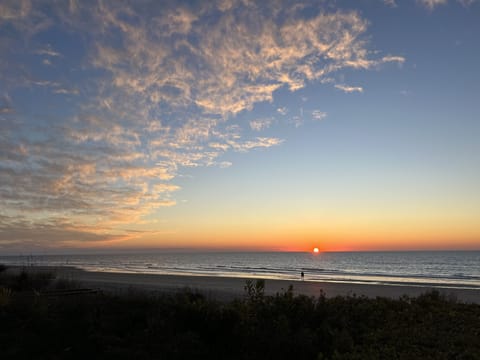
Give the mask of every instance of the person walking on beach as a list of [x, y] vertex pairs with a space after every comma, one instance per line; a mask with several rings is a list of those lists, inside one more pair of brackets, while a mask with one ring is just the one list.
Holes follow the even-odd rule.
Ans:
[[302, 270], [301, 275], [301, 280], [304, 281], [304, 273]]

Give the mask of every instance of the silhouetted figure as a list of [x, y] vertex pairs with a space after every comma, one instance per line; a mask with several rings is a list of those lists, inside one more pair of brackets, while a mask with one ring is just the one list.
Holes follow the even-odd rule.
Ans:
[[304, 273], [302, 270], [301, 275], [301, 279], [303, 282], [304, 278]]

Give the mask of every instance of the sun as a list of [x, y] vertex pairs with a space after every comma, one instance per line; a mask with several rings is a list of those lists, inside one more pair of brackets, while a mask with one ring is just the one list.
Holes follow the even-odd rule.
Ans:
[[316, 247], [314, 248], [313, 249], [313, 253], [318, 254], [319, 253], [319, 249]]

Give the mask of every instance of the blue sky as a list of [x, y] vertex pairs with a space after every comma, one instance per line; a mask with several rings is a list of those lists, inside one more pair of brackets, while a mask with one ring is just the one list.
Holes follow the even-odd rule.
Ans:
[[382, 1], [179, 1], [21, 1], [1, 1], [0, 15], [0, 251], [51, 251], [59, 249], [127, 247], [199, 247], [285, 249], [304, 249], [319, 242], [327, 249], [439, 248], [478, 248], [480, 241], [480, 141], [480, 78], [479, 65], [480, 5], [478, 1], [430, 0]]

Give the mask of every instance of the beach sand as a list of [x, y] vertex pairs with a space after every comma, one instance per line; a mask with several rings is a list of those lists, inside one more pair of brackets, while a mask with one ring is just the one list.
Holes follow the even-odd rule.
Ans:
[[[86, 271], [72, 267], [42, 267], [38, 266], [26, 268], [30, 271], [47, 271], [55, 273], [57, 278], [78, 281], [87, 287], [101, 289], [107, 291], [128, 291], [132, 290], [168, 293], [172, 293], [188, 289], [199, 292], [211, 298], [222, 300], [229, 300], [246, 295], [244, 289], [247, 278], [180, 275], [168, 275], [133, 273], [94, 272]], [[294, 293], [317, 297], [323, 291], [327, 297], [355, 295], [373, 298], [378, 297], [398, 298], [403, 295], [414, 297], [433, 289], [466, 303], [480, 303], [480, 289], [464, 289], [403, 285], [360, 284], [352, 283], [341, 283], [309, 281], [308, 278], [304, 281], [277, 280], [265, 279], [265, 292], [268, 296], [286, 291], [291, 284], [294, 288]], [[11, 267], [10, 271], [20, 271], [21, 267]]]

